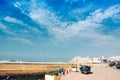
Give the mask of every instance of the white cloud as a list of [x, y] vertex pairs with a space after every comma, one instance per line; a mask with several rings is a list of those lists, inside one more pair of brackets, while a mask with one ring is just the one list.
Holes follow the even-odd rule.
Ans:
[[[36, 28], [27, 24], [23, 23], [22, 21], [12, 17], [7, 16], [3, 19], [8, 22], [15, 23], [19, 24], [27, 28], [28, 31], [32, 31], [34, 33], [40, 33], [41, 35], [41, 32]], [[5, 28], [6, 28], [6, 27], [5, 26]]]
[[[101, 33], [103, 32], [97, 32], [96, 29], [101, 28], [103, 27], [101, 26], [105, 26], [101, 24], [102, 21], [109, 18], [115, 18], [112, 16], [118, 15], [119, 11], [120, 13], [120, 8], [119, 10], [120, 6], [119, 5], [115, 5], [115, 6], [110, 7], [107, 9], [103, 11], [101, 9], [97, 10], [96, 11], [91, 13], [91, 15], [87, 17], [84, 21], [81, 20], [68, 26], [67, 28], [60, 28], [54, 27], [51, 29], [51, 33], [54, 34], [55, 38], [59, 40], [72, 39], [74, 37], [85, 38], [91, 41], [92, 43], [93, 44], [101, 46], [101, 45], [105, 45], [112, 44], [116, 45], [119, 43], [120, 43], [114, 35], [105, 35]], [[114, 43], [114, 42], [112, 43], [110, 42], [112, 41], [117, 41], [117, 43], [115, 42], [115, 44]]]
[[79, 21], [70, 25], [65, 28], [61, 28], [53, 27], [51, 31], [51, 34], [52, 32], [55, 36], [55, 37], [60, 39], [61, 38], [65, 39], [75, 37], [75, 36], [78, 37], [87, 38], [85, 37], [90, 38], [93, 36], [91, 34], [93, 33], [93, 35], [95, 34], [94, 30], [97, 28], [98, 28], [102, 25], [97, 23], [96, 23], [91, 20], [88, 19], [84, 21]]
[[24, 1], [17, 1], [13, 3], [14, 7], [19, 8], [17, 9], [21, 10], [21, 13], [24, 13], [22, 14], [27, 15], [27, 13], [29, 10], [29, 6], [31, 1], [27, 1], [23, 0]]
[[17, 19], [12, 17], [7, 16], [3, 19], [8, 22], [15, 23], [23, 25], [25, 24], [21, 21]]
[[51, 10], [47, 8], [48, 6], [43, 2], [41, 2], [38, 6], [37, 3], [34, 1], [32, 1], [30, 11], [31, 9], [29, 16], [34, 20], [38, 22], [39, 24], [48, 28], [53, 27], [64, 27], [61, 25], [63, 25], [61, 21], [60, 20], [61, 17], [55, 15], [55, 13]]
[[82, 20], [86, 18], [85, 12], [86, 13], [90, 12], [89, 11], [89, 9], [90, 11], [93, 6], [94, 5], [92, 5], [88, 5], [82, 8], [72, 9], [74, 10], [69, 11], [69, 15], [77, 20], [81, 20], [82, 18]]
[[[53, 12], [49, 9], [47, 9], [45, 3], [43, 7], [40, 6], [36, 8], [37, 7], [31, 7], [31, 11], [29, 15], [32, 19], [36, 21], [40, 24], [44, 26], [48, 29], [49, 33], [50, 34], [54, 37], [52, 38], [57, 40], [55, 41], [60, 41], [58, 40], [64, 41], [75, 38], [76, 37], [77, 39], [77, 37], [90, 40], [93, 43], [91, 44], [105, 45], [109, 44], [112, 40], [118, 40], [113, 36], [105, 35], [100, 32], [95, 31], [98, 30], [96, 29], [103, 27], [101, 26], [105, 26], [101, 24], [102, 21], [109, 18], [116, 18], [113, 16], [117, 16], [120, 11], [120, 5], [116, 5], [112, 6], [105, 10], [99, 9], [93, 12], [84, 20], [80, 20], [78, 19], [79, 21], [75, 23], [65, 22], [61, 21], [61, 17], [54, 14], [54, 12]], [[66, 25], [69, 23], [71, 24], [66, 27]], [[83, 10], [78, 12], [80, 12], [80, 13], [85, 11]], [[36, 6], [35, 2], [34, 5], [35, 6]]]
[[6, 26], [1, 23], [0, 24], [0, 29], [5, 30], [7, 29]]
[[11, 40], [15, 42], [19, 42], [23, 44], [32, 45], [34, 45], [34, 43], [28, 39], [24, 38], [16, 37], [12, 38], [8, 38]]
[[4, 32], [11, 35], [14, 35], [14, 33], [8, 29], [5, 25], [0, 22], [0, 29]]
[[31, 18], [38, 22], [42, 25], [46, 26], [47, 27], [57, 27], [55, 26], [60, 25], [58, 19], [58, 18], [55, 14], [48, 10], [43, 8], [39, 8], [37, 9], [33, 9], [29, 15]]
[[[22, 44], [35, 45], [33, 42], [28, 39], [24, 38], [16, 37], [7, 37], [8, 39], [9, 40], [22, 43]], [[14, 36], [18, 36], [20, 34], [15, 34], [15, 33], [11, 31], [7, 28], [9, 26], [6, 26], [0, 22], [0, 29], [4, 32], [10, 35]], [[29, 28], [34, 30], [33, 31], [37, 32], [39, 31], [35, 28]], [[22, 30], [22, 32], [23, 32], [23, 31]], [[26, 31], [25, 30], [25, 32], [26, 32]]]
[[17, 2], [13, 5], [16, 7], [20, 8], [21, 4], [20, 2]]
[[114, 16], [119, 14], [120, 10], [120, 5], [117, 5], [110, 7], [104, 11], [101, 9], [94, 11], [96, 12], [91, 13], [91, 16], [88, 17], [88, 19], [93, 20], [91, 21], [98, 22], [99, 23], [108, 18], [114, 18]]

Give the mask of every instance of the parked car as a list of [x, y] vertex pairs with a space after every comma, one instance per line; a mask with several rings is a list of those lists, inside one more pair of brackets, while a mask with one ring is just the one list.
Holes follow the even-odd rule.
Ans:
[[86, 74], [90, 73], [91, 71], [91, 67], [89, 66], [84, 66], [86, 65], [80, 67], [80, 69], [81, 73]]
[[111, 67], [115, 66], [116, 63], [114, 62], [109, 62], [109, 67]]
[[120, 62], [119, 62], [115, 65], [117, 69], [120, 69]]

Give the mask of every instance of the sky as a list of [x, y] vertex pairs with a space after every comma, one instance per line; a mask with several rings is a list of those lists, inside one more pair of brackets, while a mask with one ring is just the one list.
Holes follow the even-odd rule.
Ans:
[[66, 0], [0, 0], [0, 60], [13, 60], [34, 61], [67, 61], [71, 59], [76, 56], [86, 57], [87, 56], [96, 57], [103, 56], [107, 57], [115, 55], [120, 55], [120, 0]]

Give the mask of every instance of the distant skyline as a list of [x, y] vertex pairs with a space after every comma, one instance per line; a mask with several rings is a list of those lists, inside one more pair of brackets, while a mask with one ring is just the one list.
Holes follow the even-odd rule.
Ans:
[[119, 55], [120, 57], [120, 0], [108, 0], [110, 1], [104, 0], [0, 0], [0, 60], [13, 60], [34, 61], [67, 61], [71, 59], [76, 56], [91, 56], [95, 57], [102, 56], [108, 57], [110, 56]]

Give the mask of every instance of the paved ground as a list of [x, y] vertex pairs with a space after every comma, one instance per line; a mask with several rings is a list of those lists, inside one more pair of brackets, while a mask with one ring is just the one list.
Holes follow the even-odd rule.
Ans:
[[94, 73], [86, 75], [79, 72], [73, 72], [67, 75], [61, 77], [61, 80], [120, 80], [120, 70], [113, 68], [92, 68], [92, 70], [90, 70]]

